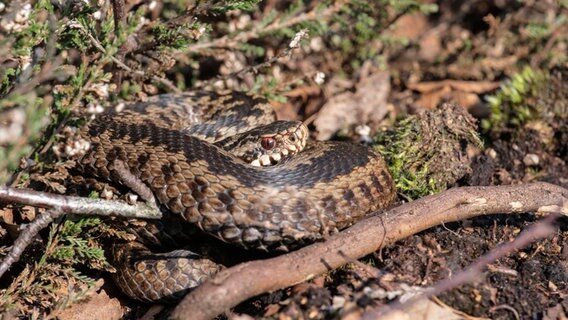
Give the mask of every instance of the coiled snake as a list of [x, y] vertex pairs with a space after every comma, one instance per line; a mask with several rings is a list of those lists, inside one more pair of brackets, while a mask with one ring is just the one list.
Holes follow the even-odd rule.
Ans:
[[[220, 93], [200, 91], [189, 93], [153, 97], [146, 102], [128, 105], [120, 112], [115, 110], [99, 115], [81, 131], [81, 135], [91, 143], [90, 150], [79, 160], [82, 170], [118, 184], [122, 182], [115, 166], [118, 160], [136, 177], [149, 187], [159, 203], [167, 210], [201, 229], [205, 232], [226, 242], [250, 249], [288, 249], [323, 238], [327, 234], [346, 227], [367, 214], [391, 203], [396, 195], [391, 177], [382, 158], [367, 148], [356, 144], [336, 142], [309, 142], [302, 151], [291, 157], [286, 157], [304, 147], [308, 129], [297, 123], [287, 124], [285, 134], [267, 135], [260, 129], [260, 135], [252, 135], [263, 149], [278, 149], [275, 154], [261, 155], [257, 147], [253, 147], [252, 155], [237, 155], [225, 150], [239, 145], [242, 139], [231, 138], [258, 126], [265, 126], [274, 121], [275, 117], [270, 105], [263, 99], [238, 92]], [[114, 257], [118, 260], [116, 282], [129, 296], [146, 301], [157, 300], [184, 292], [218, 271], [220, 267], [209, 260], [180, 250], [160, 255], [149, 254], [141, 244], [129, 244], [126, 251], [120, 246], [116, 246]], [[284, 139], [293, 144], [282, 149], [278, 148]], [[278, 122], [276, 126], [279, 130], [286, 125]]]

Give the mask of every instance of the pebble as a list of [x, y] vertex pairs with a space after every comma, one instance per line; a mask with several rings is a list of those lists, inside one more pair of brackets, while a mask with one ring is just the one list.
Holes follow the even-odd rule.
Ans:
[[527, 153], [523, 159], [523, 163], [527, 166], [535, 166], [539, 164], [539, 157], [535, 154], [531, 154], [529, 153], [528, 155]]

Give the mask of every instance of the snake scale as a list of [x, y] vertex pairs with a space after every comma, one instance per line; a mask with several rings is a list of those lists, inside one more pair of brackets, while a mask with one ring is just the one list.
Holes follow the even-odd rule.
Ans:
[[[206, 233], [226, 242], [250, 249], [291, 249], [322, 238], [328, 234], [346, 227], [371, 212], [391, 204], [396, 196], [393, 181], [382, 157], [363, 146], [344, 142], [309, 142], [302, 151], [273, 165], [258, 167], [245, 162], [216, 143], [231, 136], [243, 134], [255, 126], [267, 125], [275, 120], [274, 110], [264, 99], [239, 92], [220, 93], [204, 91], [159, 95], [142, 102], [121, 106], [123, 110], [112, 110], [99, 115], [81, 130], [81, 136], [90, 142], [90, 149], [79, 160], [81, 170], [120, 185], [123, 181], [116, 167], [117, 160], [124, 164], [128, 171], [150, 189], [161, 206], [173, 215], [178, 215]], [[118, 270], [115, 281], [128, 296], [147, 301], [158, 300], [182, 292], [198, 284], [221, 268], [206, 258], [180, 250], [162, 254], [148, 253], [142, 245], [136, 244], [113, 250]], [[301, 132], [294, 137], [307, 136], [307, 129], [295, 129]]]

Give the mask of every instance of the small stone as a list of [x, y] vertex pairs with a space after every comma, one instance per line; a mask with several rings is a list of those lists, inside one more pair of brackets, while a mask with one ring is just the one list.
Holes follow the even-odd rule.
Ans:
[[314, 81], [319, 85], [323, 85], [325, 81], [326, 76], [324, 72], [319, 71], [315, 74], [314, 79]]
[[346, 300], [344, 297], [340, 296], [334, 296], [332, 300], [332, 308], [335, 309], [339, 309], [344, 307]]
[[528, 155], [527, 153], [523, 159], [523, 163], [527, 166], [535, 166], [539, 164], [539, 157], [535, 154], [531, 154], [529, 153]]

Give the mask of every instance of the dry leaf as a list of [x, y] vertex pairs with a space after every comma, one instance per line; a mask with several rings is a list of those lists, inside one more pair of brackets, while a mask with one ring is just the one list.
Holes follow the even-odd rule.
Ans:
[[568, 317], [564, 311], [562, 304], [557, 304], [556, 306], [548, 308], [545, 311], [542, 319], [545, 320], [568, 319]]
[[407, 84], [408, 88], [422, 93], [427, 92], [431, 92], [437, 90], [441, 90], [447, 87], [451, 88], [450, 89], [463, 91], [471, 93], [483, 93], [497, 89], [500, 85], [500, 82], [484, 81], [472, 81], [450, 80], [441, 80], [443, 81], [422, 82], [414, 84]]
[[432, 320], [450, 320], [473, 319], [485, 319], [483, 318], [476, 318], [463, 313], [439, 302], [434, 302], [427, 299], [420, 299], [420, 300], [406, 308], [395, 311], [380, 319], [397, 320], [411, 320], [415, 319]]
[[124, 314], [124, 310], [117, 298], [110, 298], [103, 289], [100, 293], [93, 293], [88, 301], [74, 304], [68, 308], [59, 313], [57, 318], [63, 320], [72, 320], [79, 319], [83, 320], [96, 319], [121, 319]]
[[381, 71], [372, 74], [368, 77], [361, 80], [356, 86], [356, 92], [343, 92], [333, 97], [322, 107], [313, 123], [318, 131], [316, 138], [319, 140], [326, 140], [332, 137], [332, 135], [341, 129], [357, 124], [364, 124], [370, 122], [378, 122], [384, 118], [388, 113], [387, 104], [387, 99], [390, 92], [390, 74], [385, 71]]
[[5, 223], [8, 224], [14, 224], [13, 210], [9, 207], [5, 207], [5, 208], [0, 209], [0, 220]]
[[423, 82], [412, 84], [407, 84], [407, 88], [423, 93], [416, 102], [419, 107], [427, 109], [432, 109], [444, 102], [454, 102], [466, 108], [477, 105], [480, 101], [478, 94], [485, 93], [496, 89], [500, 86], [500, 82], [482, 81], [471, 81], [449, 80], [432, 82]]

